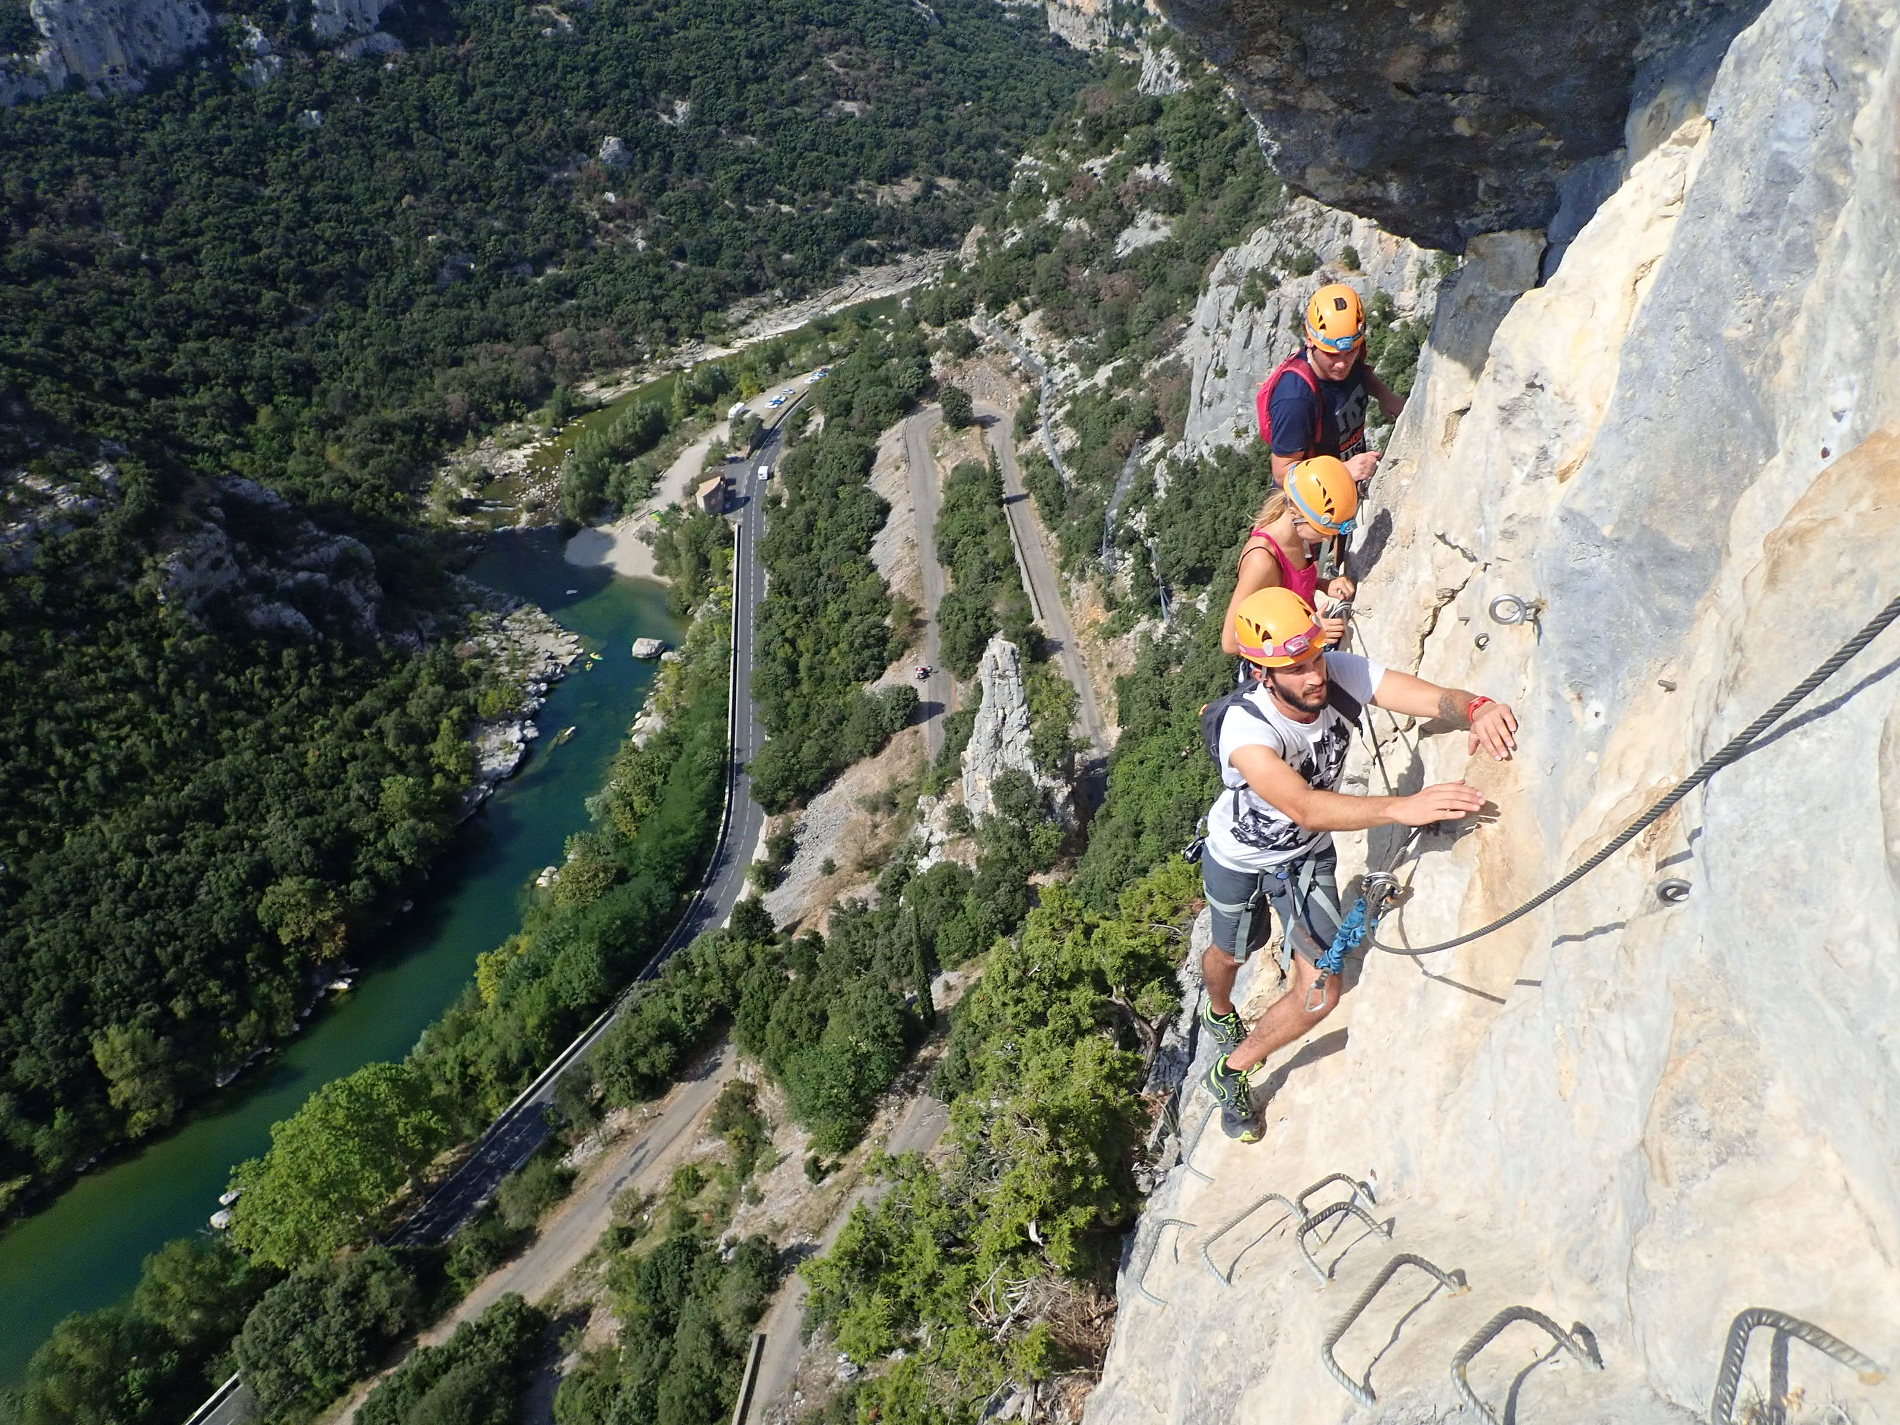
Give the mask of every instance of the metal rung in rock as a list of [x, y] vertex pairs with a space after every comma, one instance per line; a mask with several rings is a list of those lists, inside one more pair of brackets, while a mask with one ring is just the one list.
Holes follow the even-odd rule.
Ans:
[[1498, 1417], [1478, 1397], [1468, 1381], [1467, 1368], [1476, 1355], [1508, 1326], [1521, 1320], [1541, 1328], [1575, 1358], [1592, 1368], [1602, 1370], [1602, 1361], [1593, 1337], [1586, 1327], [1576, 1322], [1567, 1334], [1547, 1315], [1529, 1307], [1515, 1306], [1501, 1311], [1481, 1328], [1457, 1353], [1451, 1365], [1451, 1376], [1457, 1392], [1490, 1425], [1500, 1425]]
[[1351, 1188], [1348, 1201], [1356, 1201], [1363, 1196], [1366, 1203], [1376, 1205], [1376, 1193], [1369, 1182], [1356, 1179], [1345, 1173], [1332, 1173], [1312, 1184], [1297, 1195], [1296, 1200], [1303, 1218], [1309, 1214], [1307, 1203], [1310, 1198], [1325, 1188], [1334, 1184], [1343, 1184]]
[[1774, 1309], [1756, 1307], [1739, 1312], [1731, 1324], [1709, 1412], [1710, 1425], [1731, 1425], [1750, 1337], [1758, 1327], [1771, 1326], [1777, 1334], [1776, 1350], [1785, 1352], [1785, 1339], [1795, 1338], [1859, 1372], [1862, 1384], [1877, 1385], [1885, 1378], [1884, 1367], [1818, 1326]]
[[1432, 1263], [1414, 1254], [1402, 1253], [1391, 1258], [1324, 1338], [1319, 1349], [1322, 1364], [1338, 1383], [1363, 1407], [1372, 1408], [1376, 1403], [1376, 1396], [1369, 1387], [1349, 1378], [1337, 1363], [1333, 1353], [1337, 1343], [1378, 1294], [1402, 1267], [1412, 1266], [1424, 1271], [1455, 1294], [1463, 1294], [1469, 1287], [1461, 1269], [1447, 1273]]
[[1133, 1273], [1133, 1281], [1136, 1291], [1147, 1300], [1160, 1307], [1166, 1308], [1169, 1303], [1150, 1292], [1145, 1286], [1145, 1277], [1153, 1262], [1162, 1234], [1168, 1227], [1173, 1226], [1192, 1231], [1196, 1224], [1182, 1219], [1166, 1218], [1160, 1221], [1148, 1243], [1146, 1256], [1138, 1270]]
[[1389, 1241], [1392, 1236], [1391, 1224], [1381, 1225], [1354, 1200], [1350, 1199], [1333, 1203], [1303, 1218], [1296, 1236], [1296, 1242], [1303, 1257], [1322, 1285], [1328, 1284], [1331, 1280], [1330, 1271], [1322, 1268], [1307, 1245], [1306, 1239], [1309, 1232], [1333, 1218], [1350, 1215], [1357, 1218], [1381, 1237]]
[[[1294, 1201], [1279, 1193], [1268, 1193], [1253, 1202], [1222, 1225], [1202, 1242], [1201, 1255], [1207, 1268], [1221, 1286], [1231, 1288], [1233, 1275], [1246, 1248], [1239, 1253], [1224, 1274], [1216, 1267], [1211, 1251], [1214, 1243], [1268, 1203], [1279, 1203], [1286, 1209], [1287, 1216], [1283, 1221], [1301, 1221], [1301, 1211]], [[1281, 1224], [1276, 1222], [1270, 1232]]]
[[1207, 1127], [1219, 1109], [1219, 1104], [1210, 1104], [1193, 1133], [1184, 1140], [1180, 1160], [1181, 1166], [1188, 1172], [1206, 1182], [1214, 1182], [1213, 1176], [1192, 1166], [1191, 1159]]

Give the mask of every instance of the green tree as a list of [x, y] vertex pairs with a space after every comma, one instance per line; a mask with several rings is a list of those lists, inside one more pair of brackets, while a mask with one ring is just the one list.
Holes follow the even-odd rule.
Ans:
[[250, 1314], [236, 1342], [236, 1363], [265, 1420], [296, 1416], [328, 1403], [339, 1391], [368, 1372], [388, 1343], [418, 1323], [420, 1300], [415, 1281], [390, 1252], [376, 1247], [348, 1258], [303, 1268], [266, 1292]]
[[944, 384], [939, 393], [944, 422], [952, 429], [965, 429], [974, 422], [973, 402], [968, 392], [961, 387], [953, 384]]
[[232, 1182], [244, 1193], [233, 1212], [232, 1238], [261, 1261], [289, 1269], [318, 1260], [369, 1236], [382, 1211], [401, 1188], [415, 1185], [423, 1168], [452, 1140], [452, 1131], [425, 1080], [408, 1066], [374, 1062], [317, 1090], [296, 1114], [272, 1127], [272, 1145], [266, 1156], [239, 1165]]
[[271, 1274], [251, 1261], [224, 1238], [199, 1236], [174, 1240], [145, 1260], [132, 1300], [133, 1312], [156, 1326], [188, 1352], [202, 1352], [221, 1348], [235, 1336], [251, 1306], [271, 1283]]
[[173, 1042], [144, 1028], [122, 1025], [109, 1027], [93, 1040], [93, 1057], [107, 1084], [108, 1102], [124, 1115], [126, 1136], [136, 1138], [171, 1122], [179, 1100]]
[[34, 1356], [28, 1370], [20, 1417], [22, 1425], [137, 1425], [162, 1419], [163, 1391], [176, 1364], [176, 1349], [157, 1328], [123, 1307], [66, 1318]]

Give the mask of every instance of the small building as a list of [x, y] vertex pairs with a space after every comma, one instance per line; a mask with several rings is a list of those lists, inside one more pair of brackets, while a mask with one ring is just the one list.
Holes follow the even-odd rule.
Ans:
[[695, 491], [695, 500], [699, 507], [710, 513], [719, 514], [724, 513], [726, 506], [726, 483], [723, 477], [715, 475], [704, 481]]

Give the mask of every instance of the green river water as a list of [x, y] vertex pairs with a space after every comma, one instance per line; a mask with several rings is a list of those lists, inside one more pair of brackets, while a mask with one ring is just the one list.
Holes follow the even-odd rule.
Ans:
[[[415, 894], [415, 909], [356, 955], [366, 968], [351, 991], [331, 999], [278, 1055], [211, 1099], [175, 1130], [90, 1172], [34, 1214], [0, 1231], [0, 1389], [20, 1382], [27, 1359], [63, 1316], [112, 1304], [136, 1283], [142, 1259], [170, 1239], [205, 1229], [233, 1165], [268, 1148], [270, 1125], [288, 1116], [318, 1087], [371, 1061], [400, 1058], [468, 982], [477, 957], [518, 928], [522, 893], [542, 867], [560, 861], [566, 838], [589, 822], [584, 801], [598, 789], [658, 666], [631, 658], [631, 641], [651, 634], [677, 643], [682, 631], [666, 610], [661, 586], [567, 566], [553, 531], [495, 535], [471, 575], [537, 603], [604, 657], [589, 670], [584, 659], [552, 692], [538, 719], [543, 734], [530, 761], [464, 827], [436, 863], [432, 879]], [[570, 724], [578, 729], [565, 744], [551, 744]]]

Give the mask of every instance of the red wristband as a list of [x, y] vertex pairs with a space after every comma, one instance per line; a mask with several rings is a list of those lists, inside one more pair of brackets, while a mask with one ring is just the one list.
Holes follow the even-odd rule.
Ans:
[[1475, 721], [1475, 716], [1478, 710], [1487, 705], [1492, 705], [1495, 700], [1481, 695], [1474, 698], [1467, 706], [1467, 720], [1468, 724]]

